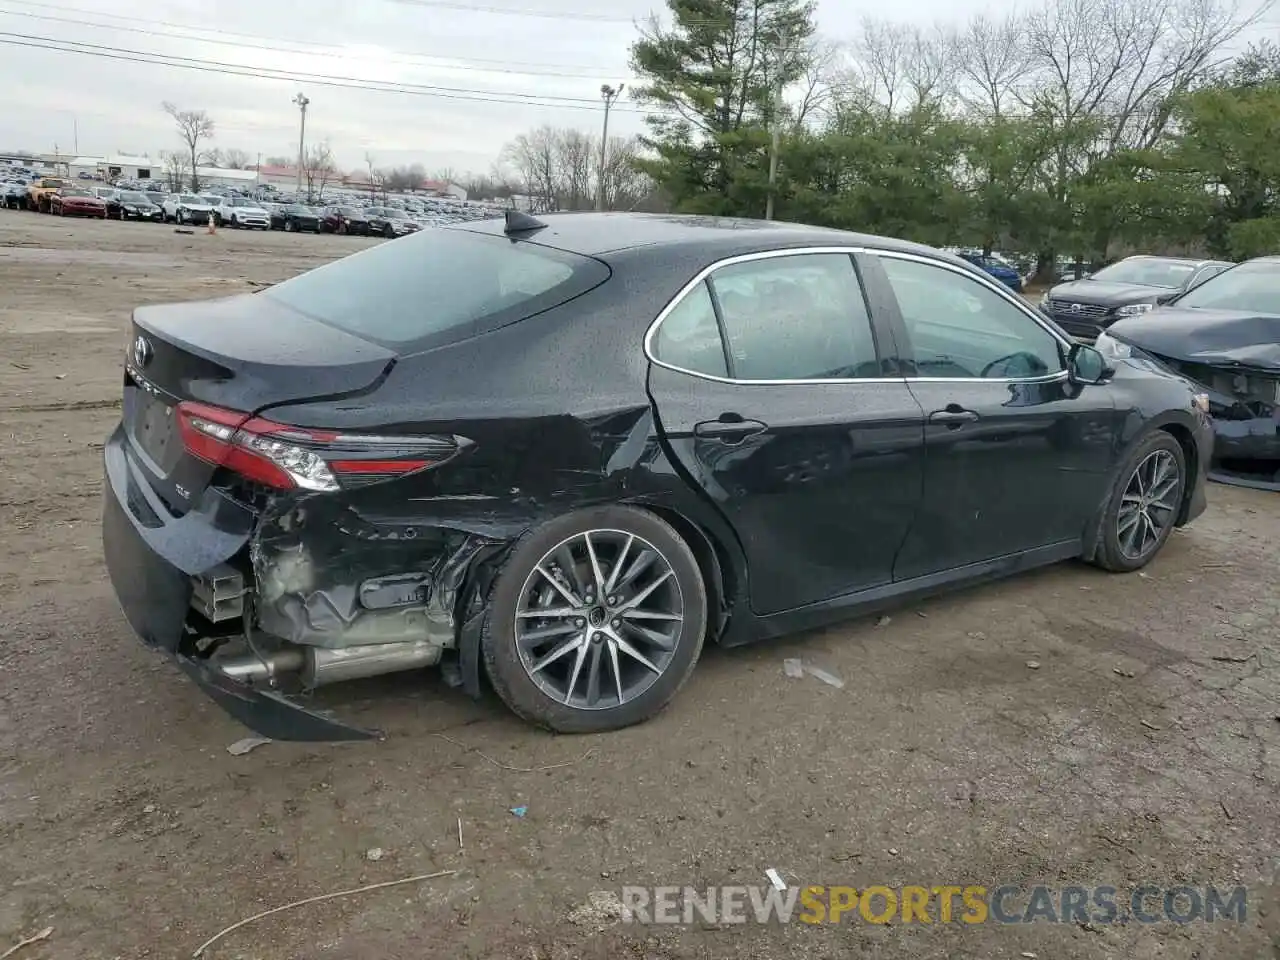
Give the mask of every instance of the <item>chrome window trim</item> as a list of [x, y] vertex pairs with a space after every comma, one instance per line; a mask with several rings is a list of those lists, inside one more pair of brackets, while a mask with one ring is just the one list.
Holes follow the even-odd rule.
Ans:
[[842, 378], [808, 379], [750, 380], [722, 377], [684, 368], [655, 358], [652, 342], [660, 325], [698, 285], [719, 269], [736, 264], [789, 256], [831, 254], [889, 256], [943, 268], [987, 286], [1024, 313], [1068, 350], [1072, 343], [1046, 324], [1024, 302], [1020, 302], [1008, 289], [984, 276], [976, 276], [970, 271], [939, 259], [917, 254], [858, 246], [814, 246], [778, 249], [731, 256], [714, 262], [701, 270], [677, 292], [647, 328], [643, 341], [643, 351], [647, 360], [654, 365], [703, 380], [741, 386], [813, 385], [936, 382], [1009, 384], [1014, 383], [1050, 383], [1068, 378], [1067, 370], [1036, 378], [916, 377]]

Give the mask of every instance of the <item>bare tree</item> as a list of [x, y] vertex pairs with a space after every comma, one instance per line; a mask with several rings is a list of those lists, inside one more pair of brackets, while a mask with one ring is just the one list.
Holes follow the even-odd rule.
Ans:
[[1171, 97], [1189, 89], [1195, 81], [1221, 65], [1225, 47], [1255, 20], [1262, 10], [1252, 16], [1242, 15], [1235, 0], [1059, 0], [1027, 16], [1027, 49], [1037, 72], [1037, 83], [1031, 93], [1035, 103], [1068, 124], [1087, 116], [1101, 118], [1108, 133], [1107, 151], [1122, 146], [1145, 147], [1152, 145], [1168, 126]]
[[229, 148], [223, 152], [223, 159], [225, 168], [239, 170], [246, 169], [251, 166], [251, 158], [249, 153], [243, 149], [235, 148]]
[[804, 127], [815, 117], [824, 114], [835, 95], [839, 69], [840, 47], [831, 41], [813, 37], [806, 43], [802, 58], [803, 62], [802, 75], [795, 85], [794, 111], [794, 125], [797, 130]]
[[215, 131], [214, 120], [203, 110], [181, 110], [173, 103], [166, 101], [162, 105], [163, 110], [174, 120], [181, 138], [187, 149], [190, 162], [191, 186], [192, 191], [200, 189], [196, 168], [198, 164], [199, 147], [202, 141], [213, 139]]
[[585, 209], [593, 204], [599, 157], [599, 143], [593, 135], [571, 128], [557, 131], [553, 141], [554, 161], [556, 168], [556, 191], [564, 209], [573, 210]]
[[1013, 14], [1000, 21], [994, 21], [981, 14], [970, 20], [966, 27], [957, 35], [955, 63], [959, 82], [959, 96], [963, 104], [971, 110], [985, 111], [998, 118], [1004, 114], [1034, 69], [1027, 43], [1025, 20]]
[[325, 187], [336, 171], [332, 151], [328, 139], [313, 144], [304, 152], [302, 173], [306, 182], [308, 202], [322, 202]]
[[618, 137], [610, 139], [604, 171], [605, 207], [609, 210], [633, 210], [654, 196], [655, 189], [652, 180], [640, 170], [637, 161], [642, 148], [638, 137], [626, 138]]
[[187, 188], [191, 173], [188, 156], [181, 152], [168, 151], [160, 153], [163, 163], [163, 176], [170, 192], [180, 192]]
[[863, 21], [860, 33], [852, 48], [853, 62], [845, 85], [861, 89], [873, 101], [882, 105], [886, 112], [892, 114], [898, 106], [906, 85], [907, 62], [912, 42], [911, 29], [903, 25], [868, 18]]
[[846, 101], [860, 101], [866, 105], [879, 104], [888, 115], [929, 105], [944, 105], [955, 95], [957, 74], [957, 45], [954, 35], [942, 27], [924, 28], [866, 17], [862, 22], [860, 34], [850, 49], [852, 60], [844, 74], [843, 97]]
[[558, 208], [558, 193], [561, 180], [558, 166], [557, 131], [549, 126], [544, 126], [526, 134], [522, 134], [505, 147], [501, 156], [502, 161], [512, 166], [538, 209], [551, 211]]

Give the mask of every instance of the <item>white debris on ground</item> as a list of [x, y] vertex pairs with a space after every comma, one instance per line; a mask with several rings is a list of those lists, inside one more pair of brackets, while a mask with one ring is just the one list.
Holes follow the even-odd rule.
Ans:
[[600, 929], [620, 922], [623, 914], [623, 905], [617, 894], [612, 891], [593, 891], [588, 896], [587, 902], [571, 910], [565, 918], [572, 924]]

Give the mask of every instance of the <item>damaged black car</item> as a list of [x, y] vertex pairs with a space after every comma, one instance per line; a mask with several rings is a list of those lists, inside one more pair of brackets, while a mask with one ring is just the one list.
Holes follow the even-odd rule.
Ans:
[[1174, 303], [1144, 316], [1117, 323], [1097, 340], [1096, 347], [1110, 358], [1147, 357], [1188, 378], [1207, 394], [1215, 435], [1212, 479], [1233, 484], [1280, 491], [1280, 257], [1263, 257], [1240, 264], [1188, 292]]
[[931, 592], [1079, 556], [1115, 572], [1144, 567], [1176, 528], [1202, 513], [1211, 437], [1204, 399], [1185, 379], [1148, 363], [1106, 359], [966, 261], [907, 242], [779, 223], [649, 215], [510, 215], [429, 230], [349, 256], [251, 295], [136, 309], [124, 369], [123, 418], [105, 445], [104, 551], [113, 586], [132, 629], [246, 725], [271, 738], [326, 740], [373, 735], [311, 705], [310, 690], [345, 680], [442, 664], [474, 696], [487, 682], [518, 715], [556, 731], [605, 731], [641, 721], [663, 709], [689, 677], [705, 642], [735, 645], [802, 630]]

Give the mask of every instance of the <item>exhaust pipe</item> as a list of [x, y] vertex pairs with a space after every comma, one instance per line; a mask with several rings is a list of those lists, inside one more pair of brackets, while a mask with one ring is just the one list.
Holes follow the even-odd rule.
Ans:
[[362, 645], [338, 649], [311, 647], [292, 647], [263, 654], [246, 653], [214, 661], [214, 665], [227, 676], [242, 682], [273, 684], [280, 675], [300, 673], [303, 683], [309, 688], [355, 679], [431, 666], [439, 661], [443, 649], [437, 644], [424, 640], [408, 642]]

